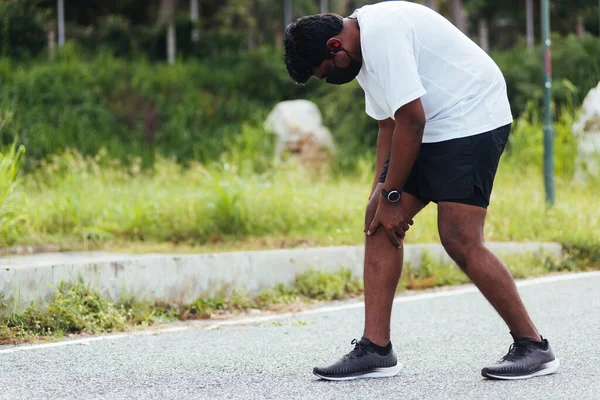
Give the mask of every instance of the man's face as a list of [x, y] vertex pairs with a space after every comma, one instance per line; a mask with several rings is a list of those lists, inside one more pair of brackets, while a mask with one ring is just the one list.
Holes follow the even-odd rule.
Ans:
[[322, 80], [327, 78], [330, 73], [336, 68], [344, 69], [349, 67], [352, 61], [348, 55], [345, 52], [341, 51], [334, 55], [332, 59], [328, 59], [323, 61], [319, 66], [313, 69], [313, 75], [317, 78]]

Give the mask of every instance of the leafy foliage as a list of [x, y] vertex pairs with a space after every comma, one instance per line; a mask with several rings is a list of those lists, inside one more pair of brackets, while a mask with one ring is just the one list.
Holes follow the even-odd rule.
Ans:
[[38, 55], [46, 47], [46, 34], [36, 9], [32, 1], [28, 0], [13, 0], [0, 2], [0, 48], [2, 56], [7, 56], [24, 59], [29, 59]]
[[295, 85], [287, 79], [275, 53], [262, 49], [239, 59], [222, 59], [226, 69], [219, 64], [192, 62], [171, 67], [162, 64], [152, 65], [143, 62], [127, 63], [104, 54], [92, 62], [78, 61], [76, 55], [61, 54], [61, 61], [21, 68], [6, 60], [0, 64], [0, 109], [9, 109], [14, 117], [5, 123], [2, 137], [5, 144], [10, 143], [16, 135], [29, 149], [30, 160], [39, 160], [68, 148], [75, 148], [84, 154], [96, 154], [103, 147], [114, 157], [125, 160], [131, 155], [137, 155], [150, 162], [156, 150], [166, 156], [176, 156], [182, 163], [191, 160], [209, 161], [218, 159], [242, 128], [243, 124], [257, 125], [264, 119], [273, 101], [287, 97], [301, 97], [308, 89]]
[[[554, 100], [559, 107], [565, 105], [577, 107], [583, 101], [589, 90], [596, 86], [600, 80], [600, 65], [597, 61], [600, 57], [600, 39], [588, 35], [582, 41], [572, 36], [565, 38], [553, 37], [553, 77], [554, 85], [553, 92]], [[541, 107], [543, 98], [543, 90], [542, 81], [543, 73], [541, 59], [542, 50], [538, 47], [534, 52], [529, 52], [525, 47], [514, 47], [516, 48], [503, 52], [492, 53], [493, 57], [498, 64], [506, 78], [509, 96], [513, 111], [517, 116], [526, 110], [527, 102], [534, 101], [535, 106]]]

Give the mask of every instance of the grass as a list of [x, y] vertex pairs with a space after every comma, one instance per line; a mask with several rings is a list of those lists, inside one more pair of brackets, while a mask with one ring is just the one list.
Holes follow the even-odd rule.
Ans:
[[60, 283], [51, 302], [45, 307], [40, 308], [32, 304], [24, 312], [10, 312], [1, 309], [8, 307], [8, 301], [0, 301], [0, 345], [34, 340], [60, 338], [67, 334], [93, 334], [128, 330], [181, 320], [187, 320], [217, 318], [256, 309], [271, 311], [299, 308], [315, 301], [346, 299], [360, 295], [362, 291], [362, 281], [353, 277], [350, 271], [342, 268], [338, 271], [330, 273], [312, 270], [299, 274], [293, 287], [281, 284], [266, 289], [256, 296], [252, 297], [242, 290], [235, 290], [229, 294], [222, 293], [208, 298], [199, 298], [189, 305], [168, 306], [138, 301], [133, 298], [126, 298], [116, 302], [111, 301], [97, 291], [93, 290], [83, 282], [72, 284]]
[[[134, 166], [128, 169], [101, 159], [83, 159], [74, 154], [65, 154], [34, 173], [25, 176], [21, 185], [12, 192], [13, 204], [19, 204], [18, 212], [5, 213], [0, 228], [0, 239], [5, 246], [54, 244], [63, 249], [100, 249], [133, 251], [198, 252], [284, 247], [359, 244], [364, 243], [363, 226], [364, 210], [369, 192], [371, 175], [368, 168], [350, 176], [314, 176], [290, 166], [259, 175], [224, 165], [210, 167], [210, 171], [198, 164], [185, 169], [168, 160], [159, 161], [153, 172], [142, 172]], [[542, 176], [537, 169], [514, 171], [508, 163], [501, 163], [485, 228], [486, 241], [525, 241], [530, 240], [568, 242], [600, 238], [600, 213], [595, 200], [600, 197], [600, 180], [592, 180], [584, 184], [561, 178], [557, 179], [557, 205], [550, 209], [545, 206]], [[418, 216], [406, 239], [407, 243], [438, 242], [435, 204], [431, 204]]]
[[[52, 301], [47, 307], [36, 307], [32, 305], [21, 313], [0, 313], [0, 345], [31, 341], [59, 339], [65, 335], [125, 331], [182, 320], [223, 318], [257, 309], [275, 312], [280, 311], [298, 310], [315, 304], [320, 301], [341, 300], [360, 297], [363, 292], [362, 280], [352, 276], [350, 270], [342, 268], [338, 271], [330, 273], [312, 270], [299, 274], [293, 287], [281, 284], [266, 289], [256, 296], [251, 296], [242, 290], [236, 290], [228, 294], [224, 293], [208, 298], [199, 298], [189, 305], [169, 306], [137, 301], [131, 297], [114, 303], [81, 282], [74, 285], [60, 284]], [[565, 248], [565, 256], [560, 259], [546, 258], [534, 254], [505, 259], [514, 277], [523, 278], [563, 272], [579, 272], [600, 269], [600, 245], [573, 246]], [[455, 265], [441, 263], [425, 254], [419, 269], [406, 265], [398, 287], [398, 292], [464, 284], [470, 281]]]
[[[23, 194], [17, 191], [21, 180], [18, 176], [23, 160], [25, 149], [22, 145], [18, 147], [14, 143], [6, 152], [0, 154], [0, 230], [3, 234], [0, 237], [0, 246], [15, 240], [20, 236], [21, 227], [25, 221], [25, 216], [21, 211], [21, 201]], [[2, 127], [2, 122], [0, 119], [0, 132]]]

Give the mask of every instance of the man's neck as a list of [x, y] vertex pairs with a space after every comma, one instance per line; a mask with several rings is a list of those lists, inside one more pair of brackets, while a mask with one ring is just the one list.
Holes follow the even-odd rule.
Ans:
[[352, 58], [358, 61], [362, 61], [361, 49], [360, 32], [360, 28], [357, 19], [353, 18], [343, 18], [344, 34], [347, 35], [347, 39], [351, 46], [345, 45], [346, 50], [351, 53]]

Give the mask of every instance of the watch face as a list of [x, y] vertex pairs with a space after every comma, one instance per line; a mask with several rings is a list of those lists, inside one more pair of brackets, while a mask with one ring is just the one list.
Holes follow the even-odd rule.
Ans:
[[391, 202], [395, 202], [399, 201], [400, 197], [400, 193], [397, 191], [391, 191], [388, 196], [388, 200]]

